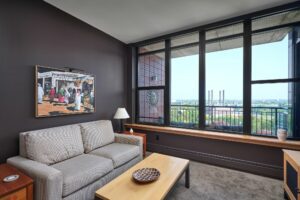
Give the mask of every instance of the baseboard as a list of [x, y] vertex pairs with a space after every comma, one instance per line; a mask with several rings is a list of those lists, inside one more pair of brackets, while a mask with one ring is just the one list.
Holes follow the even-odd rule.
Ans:
[[282, 166], [271, 165], [263, 163], [256, 162], [245, 160], [224, 156], [213, 154], [188, 150], [180, 148], [173, 147], [162, 145], [151, 143], [147, 143], [147, 150], [154, 152], [163, 153], [192, 160], [219, 166], [238, 170], [247, 172], [264, 176], [279, 179], [283, 179], [283, 170]]

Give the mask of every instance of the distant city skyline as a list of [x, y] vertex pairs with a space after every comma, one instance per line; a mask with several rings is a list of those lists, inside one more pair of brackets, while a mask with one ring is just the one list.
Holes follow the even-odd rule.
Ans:
[[[206, 99], [208, 90], [214, 90], [214, 99], [219, 99], [219, 90], [225, 90], [225, 100], [242, 100], [243, 94], [243, 49], [240, 48], [226, 50], [208, 53], [206, 55]], [[286, 78], [288, 77], [288, 34], [282, 41], [252, 46], [252, 79], [255, 80]], [[193, 55], [171, 59], [171, 101], [173, 102], [177, 100], [198, 100], [198, 76], [199, 72], [198, 65], [198, 55]], [[258, 84], [252, 85], [252, 99], [256, 100], [273, 99], [288, 100], [288, 83], [279, 83], [275, 84]]]

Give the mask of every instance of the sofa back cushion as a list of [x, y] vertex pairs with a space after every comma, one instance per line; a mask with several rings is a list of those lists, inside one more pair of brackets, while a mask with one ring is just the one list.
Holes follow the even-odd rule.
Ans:
[[80, 127], [79, 125], [68, 125], [64, 126], [52, 128], [33, 131], [23, 133], [25, 146], [26, 156], [30, 159], [49, 165], [71, 158], [84, 153], [82, 138]]
[[83, 123], [80, 124], [81, 128], [82, 136], [84, 147], [85, 153], [87, 153], [95, 149], [111, 143], [114, 142], [114, 134], [112, 124], [110, 120], [98, 120], [100, 121], [95, 121], [91, 122]]

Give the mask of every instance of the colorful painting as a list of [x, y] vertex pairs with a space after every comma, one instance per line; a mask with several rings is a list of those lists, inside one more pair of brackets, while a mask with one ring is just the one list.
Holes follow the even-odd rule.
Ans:
[[92, 75], [79, 72], [70, 71], [42, 66], [37, 65], [36, 68], [36, 117], [48, 117], [66, 115], [89, 113], [95, 112], [95, 77]]

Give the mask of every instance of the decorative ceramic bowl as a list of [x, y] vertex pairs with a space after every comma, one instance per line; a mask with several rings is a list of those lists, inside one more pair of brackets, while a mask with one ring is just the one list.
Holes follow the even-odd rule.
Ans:
[[157, 169], [153, 168], [142, 168], [133, 172], [132, 176], [134, 180], [140, 183], [147, 183], [152, 182], [158, 179], [160, 175], [160, 173]]

